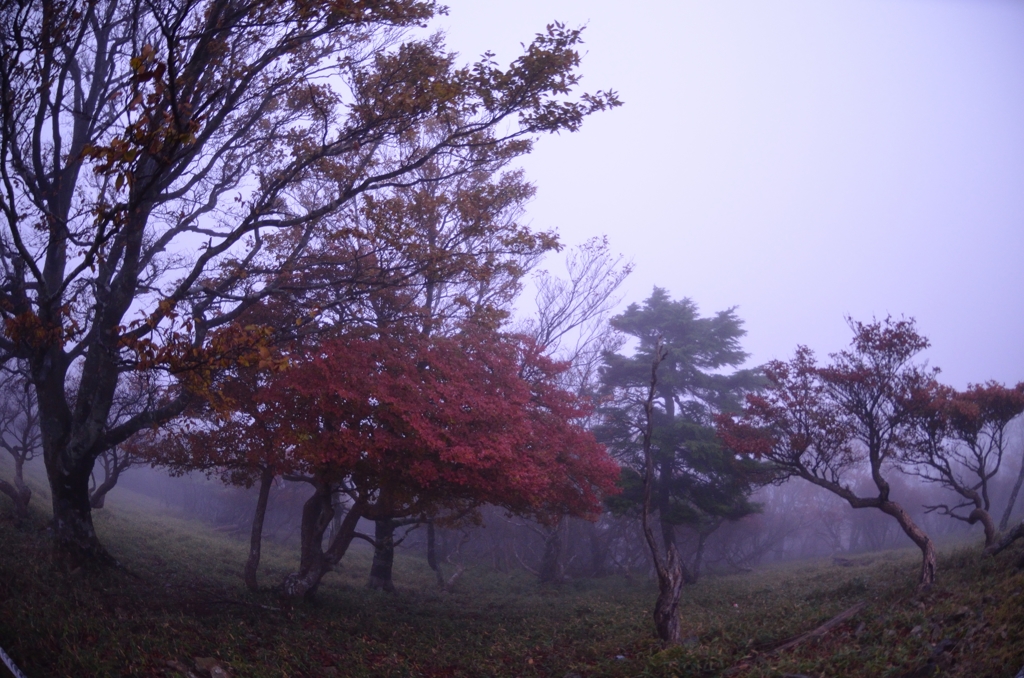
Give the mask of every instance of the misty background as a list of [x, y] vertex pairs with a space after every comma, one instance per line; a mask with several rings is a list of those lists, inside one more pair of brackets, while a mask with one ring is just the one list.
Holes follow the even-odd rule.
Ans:
[[522, 164], [539, 191], [528, 212], [537, 230], [556, 229], [570, 246], [600, 233], [637, 266], [623, 287], [626, 302], [642, 301], [656, 284], [676, 298], [690, 296], [706, 315], [736, 305], [749, 333], [744, 343], [753, 364], [790, 357], [798, 344], [810, 345], [820, 357], [845, 347], [851, 337], [843, 316], [864, 320], [889, 314], [912, 316], [933, 345], [925, 356], [943, 370], [942, 379], [956, 388], [993, 379], [1012, 384], [1024, 379], [1024, 306], [1019, 297], [1024, 281], [1024, 4], [1007, 0], [904, 0], [661, 2], [630, 6], [603, 0], [447, 1], [451, 13], [438, 22], [463, 62], [493, 50], [499, 63], [514, 57], [551, 20], [585, 27], [584, 88], [618, 90], [625, 106], [589, 120], [580, 133], [542, 139]]
[[[1024, 285], [1024, 40], [1024, 5], [1008, 1], [692, 2], [651, 3], [624, 11], [622, 3], [574, 0], [520, 2], [449, 0], [450, 13], [428, 29], [446, 31], [448, 45], [465, 63], [492, 49], [498, 62], [508, 62], [551, 20], [585, 28], [584, 89], [616, 89], [626, 105], [588, 119], [579, 133], [540, 139], [521, 165], [539, 190], [527, 213], [535, 231], [558, 230], [566, 247], [606, 234], [612, 251], [635, 265], [620, 291], [622, 305], [646, 299], [656, 285], [676, 299], [691, 297], [706, 316], [734, 306], [748, 333], [742, 342], [751, 366], [791, 356], [798, 343], [810, 346], [821, 358], [848, 345], [851, 335], [845, 315], [861, 321], [890, 314], [914, 317], [933, 345], [925, 354], [954, 388], [994, 379], [1010, 385], [1024, 379], [1024, 307], [1018, 298]], [[724, 526], [709, 543], [708, 568], [732, 571], [769, 561], [911, 546], [896, 524], [877, 511], [855, 511], [838, 498], [799, 480], [757, 491], [764, 512]], [[169, 480], [163, 471], [137, 466], [127, 470], [118, 487], [156, 498], [161, 505], [243, 539], [250, 528], [255, 491], [225, 485], [200, 473]], [[544, 540], [534, 524], [493, 511], [485, 516], [487, 538], [477, 535], [466, 551], [501, 568], [538, 566]], [[650, 571], [644, 546], [606, 514], [596, 532], [583, 521], [566, 521], [567, 567], [591, 562], [571, 549], [591, 550], [595, 533], [617, 541], [605, 564], [613, 572]], [[951, 500], [952, 494], [897, 474], [894, 494], [935, 538], [961, 540], [982, 530], [922, 509], [922, 504]], [[295, 543], [307, 485], [279, 480], [272, 496], [266, 538]], [[1000, 513], [1019, 470], [1024, 439], [1019, 420], [1011, 429], [1008, 459], [994, 483], [995, 513]], [[517, 309], [524, 318], [533, 310], [528, 292]], [[423, 548], [422, 534], [413, 534], [403, 547]], [[557, 255], [540, 265], [560, 274]], [[441, 534], [449, 548], [459, 540], [453, 534]]]

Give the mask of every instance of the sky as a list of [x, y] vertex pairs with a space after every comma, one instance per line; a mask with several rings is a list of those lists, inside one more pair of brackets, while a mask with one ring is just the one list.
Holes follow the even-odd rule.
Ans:
[[1012, 384], [1024, 380], [1024, 20], [1024, 3], [1008, 0], [735, 0], [616, 2], [598, 0], [445, 0], [450, 12], [434, 24], [448, 33], [448, 46], [468, 62], [489, 49], [505, 64], [551, 21], [585, 27], [582, 90], [616, 89], [625, 105], [589, 118], [578, 133], [542, 138], [522, 166], [539, 190], [527, 216], [536, 230], [557, 230], [568, 246], [601, 234], [637, 267], [624, 286], [625, 302], [642, 301], [655, 285], [694, 300], [706, 315], [735, 306], [748, 331], [745, 343], [752, 364], [790, 357], [798, 343], [810, 346], [822, 357], [847, 345], [851, 336], [844, 317], [866, 320], [892, 315], [913, 317], [933, 345], [924, 356], [956, 388], [993, 379]]

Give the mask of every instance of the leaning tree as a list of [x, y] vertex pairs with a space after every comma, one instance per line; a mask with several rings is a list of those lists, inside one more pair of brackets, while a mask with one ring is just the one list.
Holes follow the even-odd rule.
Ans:
[[[488, 57], [469, 67], [459, 67], [439, 36], [417, 37], [407, 30], [424, 25], [440, 8], [429, 0], [312, 3], [295, 0], [154, 0], [15, 0], [0, 8], [0, 206], [5, 224], [0, 239], [0, 313], [4, 319], [3, 356], [26, 360], [40, 415], [43, 454], [51, 489], [56, 550], [74, 563], [110, 561], [93, 531], [88, 484], [97, 457], [139, 431], [178, 416], [220, 368], [259, 363], [272, 330], [239, 323], [246, 310], [292, 283], [292, 270], [309, 244], [357, 197], [380, 189], [435, 180], [412, 172], [432, 160], [457, 172], [528, 152], [534, 134], [577, 129], [586, 114], [618, 104], [613, 93], [576, 96], [579, 32], [556, 24], [526, 47], [524, 54], [504, 69]], [[111, 420], [112, 402], [124, 375], [134, 371], [156, 372], [170, 396], [124, 421]], [[412, 149], [406, 142], [413, 131], [428, 123], [432, 133]]]
[[[841, 497], [854, 509], [874, 508], [892, 517], [923, 553], [919, 584], [924, 589], [934, 583], [936, 564], [935, 544], [893, 495], [888, 477], [903, 466], [917, 439], [915, 415], [919, 408], [915, 396], [932, 384], [937, 371], [914, 361], [930, 343], [918, 333], [913, 319], [888, 319], [866, 323], [848, 320], [854, 335], [850, 348], [831, 355], [831, 363], [819, 366], [810, 348], [800, 346], [790, 362], [772, 361], [764, 368], [769, 383], [764, 393], [750, 394], [741, 417], [725, 416], [719, 418], [719, 434], [733, 452], [769, 460], [783, 477], [799, 477]], [[854, 478], [859, 472], [870, 476], [870, 491], [857, 490]]]

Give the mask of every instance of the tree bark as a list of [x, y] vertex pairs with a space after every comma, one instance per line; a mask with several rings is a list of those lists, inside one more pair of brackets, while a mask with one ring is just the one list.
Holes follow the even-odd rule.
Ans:
[[389, 592], [394, 592], [393, 578], [394, 544], [395, 521], [391, 518], [380, 518], [375, 521], [375, 541], [374, 554], [367, 586], [371, 589]]
[[1007, 528], [1019, 493], [1024, 482], [1024, 459], [1022, 459], [1022, 465], [1016, 481], [999, 524], [999, 530], [1004, 532]]
[[678, 609], [682, 590], [685, 580], [683, 572], [682, 561], [675, 545], [666, 548], [667, 556], [663, 567], [657, 568], [659, 583], [659, 592], [654, 611], [654, 620], [658, 637], [667, 644], [677, 645], [680, 640], [680, 630]]
[[315, 594], [321, 580], [327, 569], [323, 549], [323, 536], [333, 517], [334, 510], [331, 504], [331, 489], [329, 484], [321, 482], [314, 482], [315, 493], [303, 505], [300, 534], [300, 564], [298, 572], [289, 574], [281, 585], [285, 596], [294, 598], [301, 597], [311, 599]]
[[988, 512], [980, 508], [975, 508], [968, 518], [969, 524], [974, 524], [980, 521], [984, 527], [985, 539], [985, 546], [989, 548], [995, 541], [997, 533], [994, 522]]
[[[1011, 531], [1005, 534], [999, 542], [991, 545], [985, 549], [985, 553], [993, 556], [998, 554], [1007, 548], [1017, 539], [1024, 538], [1024, 520]], [[1024, 566], [1024, 558], [1019, 565]]]
[[895, 518], [903, 530], [922, 551], [922, 565], [919, 580], [919, 589], [924, 590], [930, 589], [934, 583], [937, 564], [937, 558], [934, 544], [928, 535], [915, 523], [907, 512], [899, 504], [889, 501], [882, 501], [879, 507], [885, 513]]
[[323, 576], [341, 561], [355, 536], [357, 524], [361, 517], [365, 503], [359, 499], [350, 507], [326, 552], [322, 548], [323, 536], [335, 513], [330, 500], [330, 488], [327, 487], [325, 500], [319, 490], [307, 502], [303, 512], [302, 544], [302, 553], [299, 571], [288, 575], [281, 584], [282, 593], [287, 597], [294, 598], [302, 597], [310, 601], [315, 595]]
[[258, 591], [257, 572], [261, 556], [261, 545], [263, 528], [266, 510], [268, 503], [270, 490], [276, 472], [271, 468], [264, 468], [261, 474], [259, 493], [251, 530], [249, 555], [244, 570], [244, 580], [247, 588], [254, 592]]

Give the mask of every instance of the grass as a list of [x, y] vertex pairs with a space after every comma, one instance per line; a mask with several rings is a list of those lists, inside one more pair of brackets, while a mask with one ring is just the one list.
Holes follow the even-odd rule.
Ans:
[[[982, 557], [977, 547], [943, 552], [937, 585], [925, 595], [915, 591], [916, 554], [899, 552], [861, 556], [853, 568], [806, 562], [764, 569], [756, 574], [708, 578], [684, 591], [681, 613], [684, 644], [667, 650], [654, 641], [650, 612], [656, 592], [653, 584], [612, 577], [543, 587], [524, 574], [502, 574], [471, 566], [453, 594], [439, 593], [423, 558], [399, 555], [396, 566], [397, 595], [365, 590], [369, 551], [354, 549], [338, 572], [327, 575], [317, 603], [286, 604], [269, 588], [296, 565], [294, 553], [267, 544], [260, 575], [267, 591], [247, 594], [240, 577], [247, 546], [197, 524], [161, 514], [159, 506], [118, 489], [96, 515], [97, 531], [128, 572], [68, 573], [51, 565], [42, 496], [32, 498], [36, 511], [29, 524], [14, 526], [6, 498], [0, 501], [0, 643], [28, 676], [184, 676], [190, 671], [200, 676], [195, 658], [214, 658], [233, 676], [553, 676], [699, 676], [776, 677], [786, 674], [812, 676], [1013, 676], [1024, 663], [1024, 575], [1013, 567], [1021, 545], [995, 559]], [[780, 653], [772, 651], [787, 640], [805, 633], [861, 600], [865, 609], [827, 634]]]

